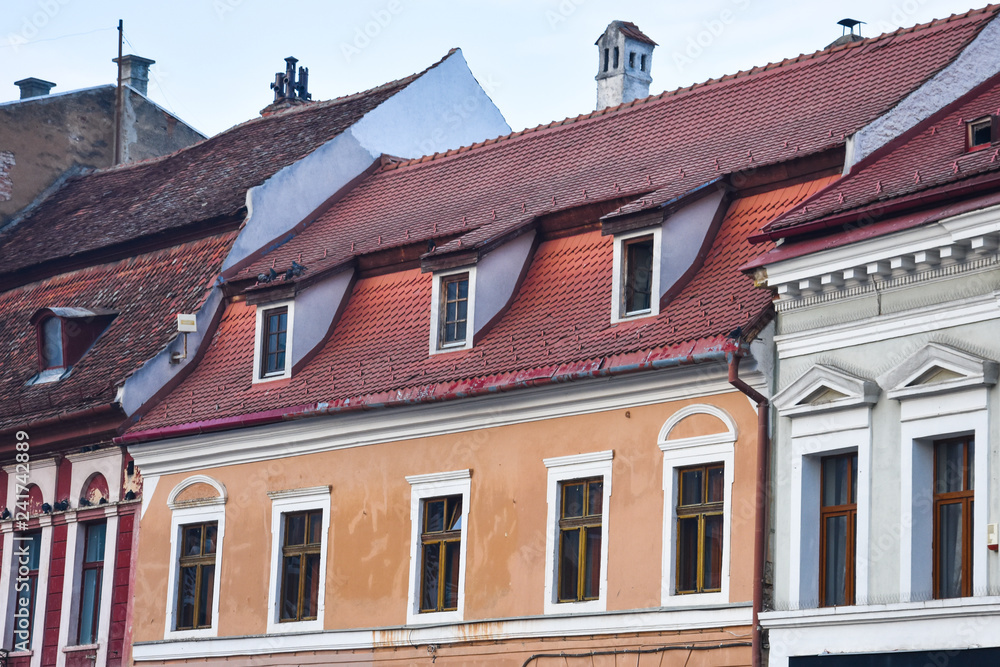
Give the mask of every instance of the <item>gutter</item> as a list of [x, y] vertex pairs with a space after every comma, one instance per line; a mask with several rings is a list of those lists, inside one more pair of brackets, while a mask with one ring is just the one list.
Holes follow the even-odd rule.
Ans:
[[[738, 350], [736, 342], [727, 338], [718, 337], [704, 341], [581, 362], [495, 376], [493, 382], [488, 378], [396, 390], [360, 397], [343, 399], [334, 403], [312, 403], [260, 412], [126, 433], [114, 438], [115, 444], [126, 445], [276, 423], [298, 419], [383, 408], [432, 403], [493, 394], [505, 391], [579, 380], [604, 378], [650, 370], [657, 370], [701, 363], [724, 363]], [[668, 356], [658, 356], [666, 352], [673, 353]]]
[[754, 538], [752, 641], [752, 667], [762, 667], [762, 642], [759, 615], [762, 607], [765, 554], [765, 523], [767, 504], [767, 465], [769, 400], [739, 378], [739, 362], [745, 353], [740, 349], [726, 355], [728, 364], [730, 384], [743, 393], [751, 400], [757, 403], [758, 426], [756, 460], [756, 480], [755, 499], [756, 503]]

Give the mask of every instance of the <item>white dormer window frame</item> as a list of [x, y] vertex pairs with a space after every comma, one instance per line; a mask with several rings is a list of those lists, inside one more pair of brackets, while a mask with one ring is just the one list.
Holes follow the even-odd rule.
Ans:
[[[661, 270], [662, 226], [656, 226], [614, 235], [613, 264], [613, 279], [611, 321], [615, 323], [659, 315]], [[626, 310], [628, 306], [626, 292], [633, 267], [629, 266], [628, 247], [648, 236], [652, 241], [652, 260], [650, 284], [650, 301], [649, 308]]]
[[[292, 369], [294, 312], [294, 300], [286, 300], [257, 305], [256, 312], [255, 337], [253, 363], [253, 383], [258, 383], [291, 378]], [[280, 371], [265, 373], [263, 366], [265, 350], [265, 340], [267, 333], [265, 329], [267, 312], [283, 308], [286, 309], [285, 349], [284, 354], [284, 368]]]
[[[429, 342], [431, 354], [442, 353], [473, 348], [475, 329], [475, 303], [477, 266], [468, 266], [434, 273], [433, 276]], [[444, 300], [445, 292], [444, 286], [453, 279], [467, 273], [468, 281], [466, 325], [466, 334], [464, 340], [458, 340], [450, 342], [445, 342], [445, 335], [446, 315], [445, 310], [446, 304]]]

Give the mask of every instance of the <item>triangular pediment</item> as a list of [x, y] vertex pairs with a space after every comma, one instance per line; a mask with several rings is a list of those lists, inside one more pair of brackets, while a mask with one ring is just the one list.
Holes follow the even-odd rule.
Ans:
[[963, 388], [996, 384], [1000, 365], [995, 361], [939, 343], [930, 343], [879, 378], [879, 384], [886, 388], [888, 397], [898, 399], [942, 393]]
[[875, 382], [831, 365], [817, 364], [789, 384], [774, 396], [773, 403], [782, 415], [789, 416], [874, 403], [879, 396], [879, 388]]

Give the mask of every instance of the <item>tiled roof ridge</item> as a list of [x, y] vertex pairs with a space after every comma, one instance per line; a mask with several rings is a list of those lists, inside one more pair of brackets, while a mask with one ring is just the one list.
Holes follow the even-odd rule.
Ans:
[[297, 105], [266, 116], [259, 116], [248, 119], [194, 144], [179, 149], [168, 154], [94, 170], [86, 175], [95, 175], [119, 171], [130, 168], [148, 165], [167, 160], [180, 153], [193, 149], [235, 130], [257, 123], [265, 122], [276, 117], [285, 117], [308, 111], [335, 106], [349, 102], [396, 87], [402, 90], [419, 78], [438, 66], [460, 49], [452, 47], [444, 56], [423, 70], [379, 85], [372, 88], [309, 104]]
[[379, 171], [389, 171], [418, 165], [447, 158], [517, 138], [526, 135], [594, 119], [675, 98], [685, 93], [697, 92], [738, 78], [742, 79], [783, 67], [818, 59], [824, 56], [863, 47], [904, 34], [925, 30], [944, 24], [964, 19], [977, 14], [999, 13], [1000, 7], [998, 3], [920, 24], [837, 46], [818, 50], [809, 54], [802, 54], [773, 63], [769, 63], [686, 86], [637, 99], [622, 104], [593, 111], [539, 125], [446, 151], [398, 162], [383, 165]]

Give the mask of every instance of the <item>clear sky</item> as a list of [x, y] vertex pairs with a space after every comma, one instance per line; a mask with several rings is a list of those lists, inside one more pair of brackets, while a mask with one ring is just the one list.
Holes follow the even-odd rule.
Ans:
[[310, 88], [314, 99], [327, 99], [369, 88], [420, 70], [441, 58], [452, 46], [461, 48], [472, 70], [515, 130], [587, 112], [595, 108], [596, 39], [612, 19], [632, 21], [659, 44], [653, 55], [651, 94], [820, 49], [842, 34], [836, 21], [848, 17], [865, 21], [862, 34], [869, 36], [984, 6], [984, 0], [843, 0], [836, 2], [757, 0], [703, 0], [696, 2], [633, 0], [364, 0], [349, 2], [313, 0], [145, 0], [4, 0], [0, 16], [0, 101], [18, 99], [14, 81], [33, 76], [57, 83], [53, 93], [114, 82], [118, 18], [124, 19], [125, 52], [154, 59], [148, 96], [206, 134], [213, 134], [254, 116], [274, 98], [269, 86], [289, 55], [310, 69]]

